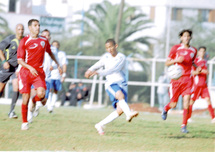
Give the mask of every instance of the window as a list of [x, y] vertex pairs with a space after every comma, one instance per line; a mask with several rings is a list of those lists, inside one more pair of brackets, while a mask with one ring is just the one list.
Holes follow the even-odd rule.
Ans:
[[200, 10], [199, 11], [199, 18], [200, 22], [208, 22], [209, 12], [209, 10], [202, 9]]
[[181, 21], [182, 19], [182, 9], [180, 8], [172, 8], [172, 14], [171, 19], [177, 21]]
[[9, 3], [9, 12], [16, 12], [16, 0], [10, 0]]

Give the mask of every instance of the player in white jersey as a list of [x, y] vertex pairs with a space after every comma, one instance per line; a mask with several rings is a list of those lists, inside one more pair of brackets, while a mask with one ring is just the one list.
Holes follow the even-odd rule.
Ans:
[[[52, 47], [51, 49], [53, 53], [56, 57], [59, 63], [63, 70], [63, 72], [62, 77], [60, 74], [57, 68], [57, 66], [53, 61], [52, 64], [53, 70], [51, 72], [51, 82], [50, 80], [51, 86], [51, 90], [49, 94], [49, 97], [47, 103], [47, 110], [51, 113], [53, 112], [54, 106], [57, 100], [57, 95], [58, 91], [60, 91], [62, 87], [62, 83], [64, 82], [66, 75], [66, 71], [68, 62], [66, 58], [66, 53], [62, 51], [59, 51], [60, 43], [56, 40], [52, 42]], [[55, 49], [53, 48], [54, 46], [55, 48]]]
[[[105, 44], [105, 48], [108, 53], [104, 54], [101, 59], [88, 69], [85, 73], [85, 78], [89, 78], [96, 74], [102, 76], [106, 76], [106, 78], [105, 89], [109, 96], [113, 106], [116, 110], [109, 115], [104, 119], [95, 125], [95, 127], [100, 135], [104, 135], [103, 126], [111, 122], [121, 115], [124, 112], [126, 116], [126, 120], [129, 122], [133, 119], [131, 118], [138, 116], [139, 113], [135, 111], [132, 112], [129, 107], [127, 103], [127, 84], [125, 76], [125, 74], [126, 58], [124, 54], [117, 52], [117, 48], [118, 46], [115, 41], [114, 39], [108, 39]], [[104, 69], [100, 70], [98, 70], [102, 67], [104, 67]]]

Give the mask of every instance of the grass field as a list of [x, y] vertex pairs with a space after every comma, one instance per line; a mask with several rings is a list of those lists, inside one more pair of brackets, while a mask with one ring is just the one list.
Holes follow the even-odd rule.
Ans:
[[21, 113], [20, 106], [16, 106], [16, 111], [19, 116], [17, 120], [7, 118], [7, 113], [9, 109], [9, 105], [0, 105], [0, 150], [3, 151], [90, 151], [94, 152], [107, 151], [118, 151], [122, 152], [127, 151], [135, 152], [137, 151], [141, 152], [145, 151], [156, 152], [215, 152], [215, 124], [211, 124], [209, 115], [203, 116], [193, 116], [194, 123], [189, 124], [189, 134], [184, 134], [180, 133], [180, 126], [182, 119], [182, 115], [169, 114], [168, 118], [165, 122], [161, 120], [160, 114], [146, 113], [141, 112], [140, 115], [129, 123], [125, 122], [125, 116], [123, 115], [105, 127], [105, 135], [103, 136], [98, 135], [94, 127], [95, 123], [100, 121], [112, 111], [112, 108], [99, 109], [95, 110], [87, 110], [75, 108], [57, 108], [53, 114], [47, 113], [46, 109], [42, 108], [39, 116], [35, 118], [28, 131], [20, 131], [21, 123]]

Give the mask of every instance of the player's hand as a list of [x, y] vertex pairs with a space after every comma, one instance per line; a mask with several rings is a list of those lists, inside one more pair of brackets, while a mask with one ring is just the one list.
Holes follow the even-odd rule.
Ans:
[[196, 71], [199, 73], [197, 74], [201, 73], [202, 69], [201, 67], [197, 67]]
[[50, 69], [51, 72], [53, 69], [54, 69], [52, 65], [51, 65], [49, 69]]
[[32, 67], [29, 68], [29, 69], [32, 75], [36, 77], [37, 75], [38, 77], [38, 73], [37, 70]]
[[58, 66], [58, 69], [61, 76], [63, 73], [63, 72], [60, 66]]
[[5, 69], [9, 69], [10, 67], [10, 66], [9, 62], [5, 62], [3, 65], [4, 70]]
[[182, 56], [180, 56], [176, 58], [175, 61], [177, 63], [182, 63], [184, 61], [184, 57]]
[[88, 78], [89, 78], [95, 75], [96, 74], [98, 73], [96, 71], [92, 71], [88, 70], [85, 72], [85, 77]]

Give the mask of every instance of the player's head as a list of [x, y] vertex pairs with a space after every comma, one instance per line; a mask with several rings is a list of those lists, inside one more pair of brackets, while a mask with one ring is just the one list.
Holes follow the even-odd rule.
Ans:
[[179, 34], [179, 35], [181, 42], [182, 43], [186, 45], [189, 45], [190, 41], [192, 38], [192, 31], [188, 29], [186, 29], [182, 30]]
[[16, 25], [16, 37], [20, 39], [21, 38], [23, 37], [24, 32], [24, 28], [23, 24], [20, 24], [20, 23]]
[[112, 56], [116, 56], [117, 54], [117, 49], [118, 45], [116, 43], [114, 39], [108, 39], [105, 43], [105, 47], [107, 52], [109, 52]]
[[56, 47], [58, 50], [60, 48], [60, 44], [59, 41], [55, 40], [52, 42], [52, 46]]
[[38, 36], [38, 35], [40, 31], [40, 25], [38, 20], [36, 19], [32, 19], [28, 21], [28, 27], [30, 31], [31, 36]]
[[51, 35], [50, 31], [48, 29], [44, 29], [41, 34], [43, 36], [47, 38], [48, 40], [49, 42], [51, 38], [50, 34]]
[[200, 46], [198, 49], [198, 55], [200, 58], [204, 58], [206, 51], [206, 47], [204, 46]]

